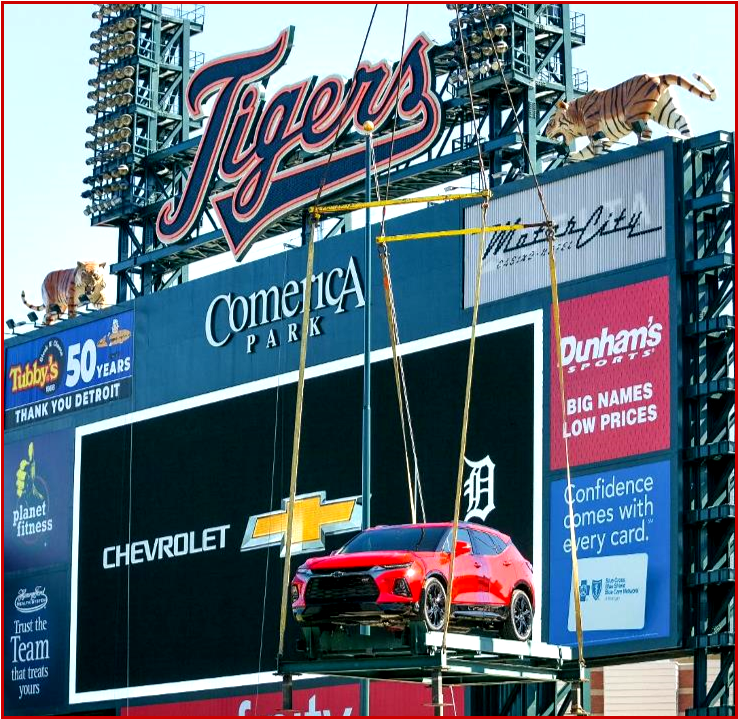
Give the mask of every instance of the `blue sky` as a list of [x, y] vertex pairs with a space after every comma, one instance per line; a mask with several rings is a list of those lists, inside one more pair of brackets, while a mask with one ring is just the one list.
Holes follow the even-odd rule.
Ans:
[[[93, 77], [89, 34], [99, 23], [90, 17], [95, 5], [4, 4], [3, 48], [4, 168], [3, 265], [4, 318], [25, 319], [26, 310], [19, 298], [22, 289], [33, 304], [41, 301], [41, 284], [48, 271], [72, 266], [79, 260], [117, 261], [117, 235], [114, 229], [91, 228], [83, 212], [87, 202], [80, 197], [88, 171], [85, 129], [90, 123], [87, 79]], [[688, 3], [633, 4], [575, 3], [573, 9], [586, 15], [586, 46], [575, 51], [573, 65], [588, 70], [590, 87], [606, 88], [639, 73], [675, 73], [690, 78], [695, 71], [704, 74], [718, 88], [719, 102], [709, 103], [675, 89], [695, 134], [734, 129], [735, 97], [735, 8], [734, 4]], [[352, 74], [374, 4], [292, 4], [222, 3], [206, 5], [204, 32], [193, 40], [193, 49], [204, 52], [207, 60], [226, 54], [261, 47], [274, 40], [281, 29], [290, 23], [296, 27], [294, 48], [287, 63], [271, 82], [269, 91], [310, 75]], [[371, 60], [400, 58], [405, 5], [380, 3], [365, 57]], [[455, 16], [441, 3], [414, 3], [410, 5], [409, 38], [423, 31], [441, 43], [449, 41], [449, 21]], [[230, 266], [236, 261], [225, 256], [219, 266]]]

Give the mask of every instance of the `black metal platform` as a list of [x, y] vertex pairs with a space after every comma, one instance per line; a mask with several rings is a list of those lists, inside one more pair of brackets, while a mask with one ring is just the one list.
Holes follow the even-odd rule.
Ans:
[[[503, 683], [570, 681], [577, 678], [576, 668], [572, 663], [573, 657], [571, 648], [536, 642], [521, 642], [469, 634], [448, 633], [445, 652], [442, 647], [442, 632], [428, 632], [422, 640], [417, 653], [403, 652], [379, 646], [376, 651], [370, 650], [371, 641], [363, 650], [357, 643], [352, 651], [346, 646], [345, 653], [334, 652], [317, 659], [279, 662], [278, 673], [293, 675], [307, 673], [352, 678], [430, 683], [434, 675], [440, 672], [445, 683], [454, 684]], [[354, 637], [358, 640], [372, 637]]]
[[442, 647], [443, 637], [442, 632], [428, 632], [419, 636], [414, 649], [401, 650], [371, 637], [355, 637], [333, 646], [335, 650], [324, 653], [320, 658], [280, 662], [278, 669], [280, 674], [322, 674], [341, 677], [429, 683], [434, 673], [440, 672], [447, 684], [462, 684], [569, 681], [576, 678], [576, 668], [572, 663], [572, 649], [541, 642], [520, 642], [470, 634], [448, 633], [445, 652]]
[[462, 685], [523, 684], [549, 682], [577, 683], [579, 676], [571, 648], [538, 642], [518, 642], [485, 635], [449, 633], [444, 649], [442, 632], [426, 631], [422, 624], [414, 623], [401, 636], [375, 627], [370, 635], [349, 634], [338, 630], [325, 633], [305, 628], [306, 653], [313, 657], [302, 660], [280, 660], [277, 673], [282, 674], [284, 709], [292, 707], [292, 678], [301, 674], [321, 675], [356, 679], [423, 683], [430, 687], [435, 715], [443, 715], [443, 685]]

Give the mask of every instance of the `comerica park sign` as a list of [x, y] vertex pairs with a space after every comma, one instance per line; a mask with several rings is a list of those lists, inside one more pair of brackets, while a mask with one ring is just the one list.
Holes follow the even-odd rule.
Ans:
[[[187, 90], [188, 111], [195, 120], [204, 117], [204, 104], [212, 100], [212, 108], [182, 194], [165, 202], [157, 218], [157, 237], [168, 245], [188, 236], [199, 222], [213, 185], [219, 181], [229, 188], [209, 197], [223, 232], [236, 259], [241, 259], [255, 240], [279, 218], [315, 200], [321, 187], [326, 198], [359, 183], [365, 175], [364, 145], [360, 139], [346, 147], [346, 134], [360, 131], [366, 121], [372, 122], [378, 134], [374, 143], [377, 171], [383, 171], [392, 163], [407, 161], [427, 151], [439, 137], [443, 124], [442, 102], [436, 92], [432, 58], [433, 42], [423, 33], [410, 43], [401, 61], [393, 66], [386, 61], [361, 63], [352, 82], [335, 75], [319, 80], [316, 76], [282, 88], [266, 102], [264, 88], [268, 78], [284, 65], [291, 51], [294, 28], [284, 29], [274, 43], [266, 48], [219, 58], [203, 66], [193, 75]], [[393, 127], [396, 115], [397, 131], [380, 133]]]

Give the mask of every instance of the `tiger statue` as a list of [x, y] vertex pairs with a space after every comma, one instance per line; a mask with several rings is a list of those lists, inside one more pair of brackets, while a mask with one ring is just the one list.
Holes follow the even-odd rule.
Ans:
[[93, 261], [77, 262], [76, 268], [52, 271], [45, 278], [42, 284], [42, 297], [44, 304], [40, 305], [32, 305], [26, 300], [25, 291], [21, 292], [21, 299], [26, 306], [35, 311], [45, 310], [44, 323], [48, 325], [53, 321], [60, 319], [61, 314], [66, 312], [69, 318], [77, 317], [77, 309], [81, 295], [86, 295], [89, 303], [98, 308], [105, 305], [104, 290], [106, 286], [105, 277], [103, 270], [106, 266], [105, 262], [98, 263]]
[[[702, 75], [694, 74], [695, 79], [707, 88], [706, 92], [683, 77], [674, 74], [658, 75], [643, 74], [632, 78], [607, 90], [593, 90], [571, 102], [560, 100], [545, 130], [545, 136], [554, 140], [561, 137], [568, 146], [578, 137], [588, 136], [591, 142], [579, 151], [571, 153], [568, 159], [575, 162], [588, 159], [600, 153], [603, 147], [603, 141], [599, 138], [604, 134], [605, 142], [619, 140], [635, 130], [639, 136], [639, 142], [651, 139], [652, 133], [647, 121], [652, 120], [670, 130], [675, 131], [685, 138], [691, 137], [691, 131], [686, 118], [681, 112], [669, 86], [677, 85], [704, 99], [714, 101], [718, 98], [716, 90]], [[639, 127], [633, 127], [640, 120]]]

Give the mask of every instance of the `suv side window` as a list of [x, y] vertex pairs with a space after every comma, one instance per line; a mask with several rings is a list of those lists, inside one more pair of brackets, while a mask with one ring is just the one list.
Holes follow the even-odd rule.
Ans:
[[[457, 541], [463, 541], [469, 543], [472, 549], [472, 553], [479, 554], [472, 542], [469, 531], [460, 527], [457, 534]], [[449, 529], [440, 551], [450, 553], [451, 551], [451, 541], [453, 530]]]
[[504, 543], [495, 536], [481, 531], [471, 530], [474, 543], [474, 553], [489, 556], [495, 556], [501, 553], [505, 547]]
[[494, 536], [493, 539], [497, 544], [499, 547], [499, 551], [501, 552], [505, 550], [509, 545], [509, 542], [506, 543], [504, 540], [497, 536]]

